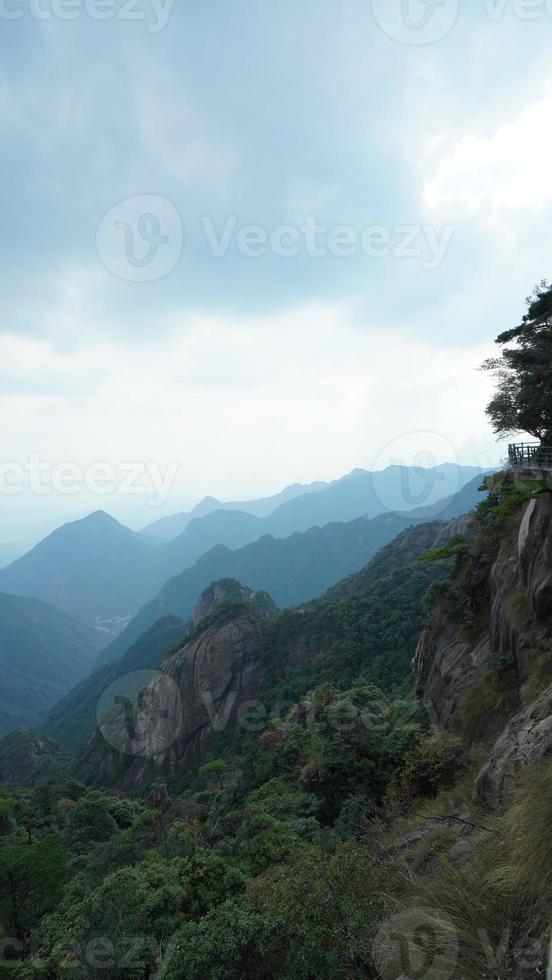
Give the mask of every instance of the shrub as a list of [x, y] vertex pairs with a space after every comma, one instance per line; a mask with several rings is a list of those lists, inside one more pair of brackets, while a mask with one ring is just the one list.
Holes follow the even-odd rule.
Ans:
[[409, 788], [412, 792], [428, 796], [435, 796], [439, 789], [452, 783], [460, 770], [464, 769], [466, 764], [465, 755], [461, 739], [434, 727], [430, 732], [420, 738], [415, 749], [407, 758], [405, 766], [400, 776], [402, 787]]

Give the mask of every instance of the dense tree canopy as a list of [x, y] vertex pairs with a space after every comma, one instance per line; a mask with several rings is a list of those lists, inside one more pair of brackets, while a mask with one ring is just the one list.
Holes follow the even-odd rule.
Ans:
[[520, 325], [501, 334], [496, 341], [503, 349], [501, 357], [488, 360], [484, 365], [484, 369], [494, 372], [498, 382], [498, 390], [486, 409], [495, 431], [500, 434], [526, 432], [548, 445], [552, 445], [552, 288], [544, 280], [536, 288], [532, 296], [528, 300], [528, 311]]

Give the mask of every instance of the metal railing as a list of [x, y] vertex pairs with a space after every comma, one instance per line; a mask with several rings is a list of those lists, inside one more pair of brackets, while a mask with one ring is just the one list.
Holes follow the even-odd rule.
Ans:
[[509, 462], [512, 467], [529, 469], [534, 470], [548, 470], [552, 471], [552, 447], [547, 447], [537, 443], [530, 443], [510, 444], [508, 451]]

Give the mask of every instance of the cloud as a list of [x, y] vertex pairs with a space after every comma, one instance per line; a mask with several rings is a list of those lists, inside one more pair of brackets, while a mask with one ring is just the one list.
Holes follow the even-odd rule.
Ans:
[[[475, 371], [496, 334], [517, 322], [532, 284], [550, 273], [551, 242], [549, 39], [542, 26], [510, 17], [493, 23], [478, 4], [465, 11], [446, 39], [418, 50], [397, 44], [378, 29], [367, 0], [283, 0], [275, 6], [259, 0], [215, 0], [210, 4], [177, 3], [167, 29], [152, 36], [140, 23], [37, 21], [29, 16], [3, 24], [1, 33], [0, 106], [2, 212], [0, 350], [3, 417], [13, 420], [3, 435], [2, 454], [13, 459], [38, 452], [55, 459], [181, 459], [177, 506], [207, 493], [230, 497], [274, 491], [287, 482], [336, 477], [352, 467], [369, 465], [399, 437], [438, 428], [436, 448], [444, 453], [442, 435], [453, 445], [448, 454], [499, 456], [483, 415], [490, 380]], [[429, 273], [415, 258], [244, 258], [236, 247], [217, 260], [207, 247], [200, 217], [208, 216], [219, 230], [230, 215], [268, 230], [312, 216], [328, 226], [456, 225], [451, 247], [439, 268]], [[102, 265], [95, 246], [98, 223], [116, 204], [132, 195], [159, 195], [174, 203], [184, 222], [184, 254], [167, 277], [152, 283], [127, 282]], [[54, 502], [28, 501], [22, 520]], [[105, 501], [124, 518], [130, 502]], [[63, 518], [69, 501], [54, 503]]]
[[552, 183], [550, 179], [552, 164], [552, 90], [546, 96], [531, 101], [515, 118], [498, 126], [489, 138], [467, 134], [453, 137], [449, 148], [440, 152], [440, 158], [433, 173], [426, 182], [423, 192], [424, 201], [432, 208], [454, 206], [458, 211], [475, 212], [481, 209], [500, 210], [513, 210], [523, 208], [540, 208], [552, 202]]
[[[309, 306], [281, 314], [246, 321], [197, 315], [166, 329], [167, 342], [133, 348], [113, 343], [92, 344], [76, 353], [57, 351], [41, 341], [4, 340], [1, 352], [4, 372], [13, 378], [37, 379], [33, 396], [7, 389], [0, 401], [0, 411], [14, 420], [3, 444], [4, 459], [24, 460], [35, 453], [52, 462], [75, 462], [84, 467], [95, 461], [148, 461], [164, 468], [175, 459], [181, 466], [169, 510], [210, 492], [225, 498], [271, 492], [299, 479], [334, 478], [358, 466], [385, 466], [405, 451], [404, 435], [412, 453], [428, 450], [439, 462], [446, 458], [472, 462], [481, 451], [484, 463], [495, 462], [498, 454], [482, 413], [489, 389], [488, 379], [474, 369], [489, 352], [484, 344], [450, 350], [408, 339], [399, 333], [358, 326], [341, 308]], [[137, 502], [114, 498], [101, 504], [122, 515]], [[136, 523], [147, 523], [148, 508], [143, 500]], [[61, 502], [84, 509], [84, 500]]]

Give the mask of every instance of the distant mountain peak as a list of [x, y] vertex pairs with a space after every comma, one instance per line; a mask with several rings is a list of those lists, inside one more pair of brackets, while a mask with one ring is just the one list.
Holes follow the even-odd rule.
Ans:
[[125, 531], [132, 535], [132, 532], [104, 510], [98, 509], [83, 517], [68, 521], [52, 532], [44, 541], [61, 536], [79, 535], [85, 532], [104, 532]]
[[83, 520], [84, 521], [122, 526], [117, 520], [104, 510], [99, 509], [86, 516]]

